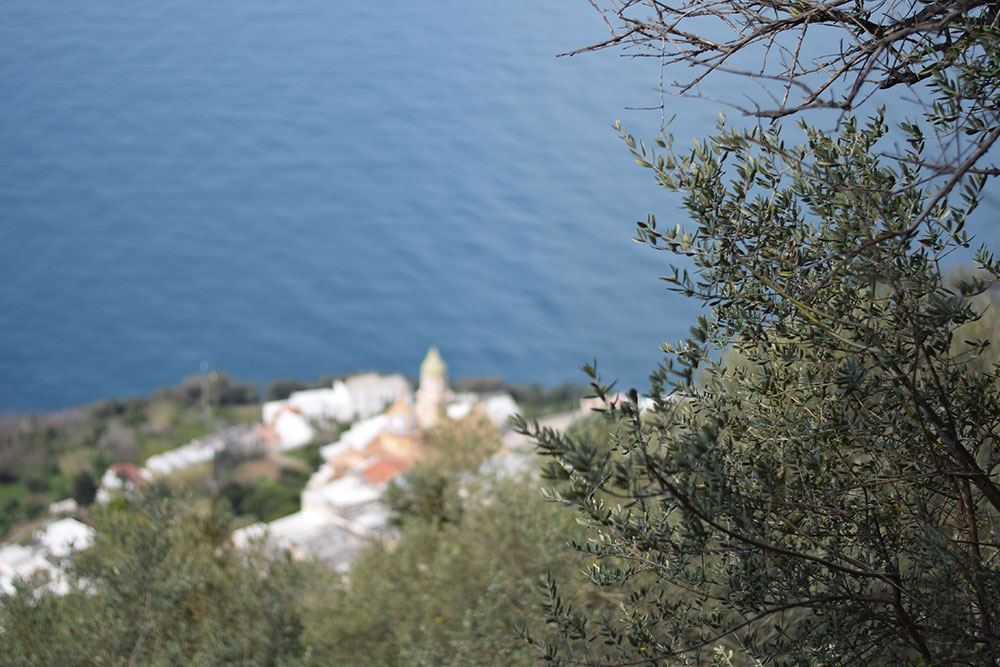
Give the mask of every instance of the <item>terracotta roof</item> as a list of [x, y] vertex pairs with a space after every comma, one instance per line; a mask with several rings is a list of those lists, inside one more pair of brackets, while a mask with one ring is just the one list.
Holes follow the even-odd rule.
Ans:
[[376, 461], [365, 469], [362, 474], [370, 483], [379, 484], [388, 481], [407, 470], [407, 467], [402, 462], [393, 460], [384, 459]]
[[134, 464], [126, 462], [113, 464], [111, 467], [112, 472], [119, 477], [135, 484], [143, 483], [145, 480], [139, 468]]

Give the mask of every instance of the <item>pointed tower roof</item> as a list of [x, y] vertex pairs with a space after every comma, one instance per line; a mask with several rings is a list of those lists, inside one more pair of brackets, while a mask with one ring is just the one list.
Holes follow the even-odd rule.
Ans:
[[421, 364], [420, 369], [421, 377], [442, 377], [446, 375], [447, 368], [438, 350], [435, 346], [431, 346], [428, 351], [426, 356]]

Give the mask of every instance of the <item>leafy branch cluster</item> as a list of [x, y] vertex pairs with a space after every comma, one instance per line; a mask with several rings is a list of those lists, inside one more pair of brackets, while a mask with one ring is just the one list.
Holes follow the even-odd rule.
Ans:
[[[774, 107], [747, 110], [768, 123], [740, 131], [721, 121], [713, 135], [682, 152], [666, 134], [649, 147], [617, 126], [639, 165], [651, 170], [659, 185], [680, 197], [690, 225], [663, 226], [651, 215], [637, 226], [636, 241], [686, 259], [663, 278], [671, 288], [708, 306], [685, 341], [663, 345], [664, 361], [651, 375], [652, 413], [641, 414], [636, 391], [617, 401], [591, 367], [594, 393], [607, 400], [613, 446], [601, 449], [524, 421], [520, 425], [547, 458], [552, 499], [574, 507], [593, 533], [576, 547], [595, 560], [587, 575], [594, 584], [624, 594], [616, 615], [592, 614], [566, 606], [556, 580], [545, 580], [546, 618], [561, 631], [561, 643], [529, 639], [552, 664], [841, 664], [860, 663], [995, 664], [1000, 654], [1000, 365], [983, 363], [992, 339], [973, 335], [1000, 272], [1000, 262], [987, 246], [978, 247], [975, 272], [947, 281], [942, 267], [949, 255], [973, 243], [966, 228], [997, 169], [985, 164], [999, 135], [997, 3], [983, 2], [689, 2], [679, 6], [636, 0], [605, 9], [613, 39], [583, 50], [613, 46], [702, 70], [679, 89], [688, 93], [704, 76], [761, 54], [761, 69], [737, 72], [786, 85]], [[919, 118], [891, 128], [881, 107], [863, 122], [850, 112], [866, 96], [901, 84], [930, 97]], [[791, 142], [777, 120], [825, 105], [844, 111], [835, 133], [798, 120], [799, 141]], [[831, 54], [804, 61], [802, 54], [817, 52], [805, 35], [821, 29], [846, 35]], [[707, 19], [719, 20], [734, 36], [720, 39]]]
[[[665, 278], [675, 289], [712, 305], [712, 316], [700, 318], [689, 340], [663, 348], [668, 356], [652, 378], [656, 418], [642, 418], [635, 397], [610, 409], [624, 427], [611, 451], [596, 453], [553, 431], [535, 432], [561, 500], [576, 505], [601, 532], [582, 548], [599, 558], [627, 563], [622, 567], [595, 566], [590, 577], [601, 586], [628, 586], [633, 595], [623, 608], [625, 624], [599, 621], [596, 632], [610, 646], [600, 659], [643, 656], [656, 660], [706, 652], [719, 643], [752, 654], [801, 662], [977, 656], [998, 650], [1000, 513], [1000, 459], [994, 447], [1000, 415], [997, 369], [971, 374], [966, 365], [988, 341], [969, 340], [964, 354], [950, 355], [955, 329], [980, 317], [966, 298], [984, 291], [988, 283], [974, 274], [950, 289], [942, 282], [939, 261], [950, 248], [969, 243], [963, 224], [978, 203], [984, 178], [971, 178], [960, 206], [937, 205], [918, 236], [904, 234], [929, 197], [905, 163], [883, 167], [873, 148], [888, 132], [880, 115], [861, 127], [849, 120], [837, 138], [806, 127], [807, 142], [789, 149], [774, 130], [733, 131], [720, 124], [716, 136], [679, 156], [668, 139], [659, 140], [664, 152], [656, 154], [627, 134], [623, 138], [664, 187], [681, 193], [696, 229], [659, 228], [654, 216], [639, 225], [637, 238], [650, 246], [691, 257], [698, 273], [675, 270]], [[1000, 266], [984, 249], [979, 262], [995, 276]], [[718, 352], [732, 349], [744, 363], [730, 364]]]

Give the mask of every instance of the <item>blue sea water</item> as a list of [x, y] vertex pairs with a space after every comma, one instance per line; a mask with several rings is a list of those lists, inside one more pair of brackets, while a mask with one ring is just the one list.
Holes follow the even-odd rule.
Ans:
[[374, 369], [414, 374], [428, 344], [439, 345], [454, 377], [497, 375], [517, 382], [585, 381], [578, 367], [596, 356], [608, 375], [639, 383], [657, 360], [657, 344], [685, 332], [694, 311], [657, 284], [663, 259], [628, 240], [635, 222], [655, 206], [660, 195], [609, 126], [616, 118], [632, 116], [637, 130], [655, 135], [659, 115], [624, 111], [623, 106], [655, 103], [655, 73], [644, 63], [607, 56], [557, 59], [556, 54], [600, 37], [602, 25], [587, 4], [575, 1], [337, 3], [317, 0], [160, 0], [156, 2], [8, 0], [0, 10], [0, 411], [45, 409], [149, 391], [200, 371], [203, 363], [253, 381]]
[[[596, 357], [605, 377], [640, 386], [659, 358], [658, 343], [683, 336], [697, 312], [696, 305], [669, 293], [658, 280], [668, 258], [630, 241], [635, 221], [655, 210], [668, 220], [675, 205], [633, 162], [610, 124], [619, 117], [639, 136], [655, 136], [660, 114], [624, 108], [658, 104], [654, 63], [605, 53], [561, 59], [556, 54], [602, 38], [604, 26], [585, 0], [545, 0], [342, 3], [325, 0], [189, 0], [56, 2], [52, 0], [5, 0], [0, 15], [0, 411], [50, 409], [116, 396], [142, 394], [211, 367], [260, 384], [277, 377], [309, 378], [366, 369], [414, 374], [428, 344], [439, 345], [454, 377], [499, 376], [517, 382], [586, 381], [578, 367]], [[713, 106], [678, 103], [675, 134], [702, 134], [715, 122]]]

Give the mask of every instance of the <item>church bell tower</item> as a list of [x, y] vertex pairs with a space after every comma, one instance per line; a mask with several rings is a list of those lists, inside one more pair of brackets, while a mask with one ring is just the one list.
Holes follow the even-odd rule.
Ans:
[[421, 428], [429, 428], [437, 423], [441, 418], [448, 392], [447, 368], [437, 348], [431, 345], [420, 367], [420, 380], [416, 395], [416, 407], [417, 420]]

